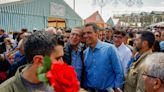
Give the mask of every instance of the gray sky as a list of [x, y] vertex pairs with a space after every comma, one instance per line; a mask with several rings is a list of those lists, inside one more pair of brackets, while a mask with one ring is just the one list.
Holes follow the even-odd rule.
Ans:
[[[144, 11], [149, 12], [153, 10], [154, 11], [164, 11], [164, 0], [142, 0], [143, 2], [143, 6], [141, 7], [140, 8], [135, 5], [136, 6], [128, 7], [126, 6], [122, 3], [126, 3], [124, 2], [128, 0], [119, 0], [117, 1], [121, 1], [123, 2], [119, 2], [118, 6], [116, 7], [112, 4], [114, 0], [103, 0], [108, 2], [106, 4], [103, 8], [102, 11], [102, 16], [105, 22], [106, 22], [108, 18], [113, 16], [113, 14], [121, 14], [125, 13], [127, 14], [133, 12], [137, 13], [138, 12]], [[99, 6], [93, 4], [93, 0], [75, 0], [75, 11], [84, 19], [88, 17], [93, 13], [98, 10], [99, 11], [101, 10]], [[73, 0], [64, 0], [69, 6], [70, 4], [70, 7], [73, 7]]]

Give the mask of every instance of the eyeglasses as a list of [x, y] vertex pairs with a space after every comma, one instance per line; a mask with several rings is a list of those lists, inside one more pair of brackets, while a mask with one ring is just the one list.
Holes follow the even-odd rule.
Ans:
[[151, 75], [145, 74], [147, 73], [142, 73], [143, 76], [145, 76], [153, 78], [159, 78]]
[[75, 36], [80, 37], [82, 35], [75, 33], [71, 33], [72, 36]]
[[105, 34], [99, 34], [99, 36], [105, 36]]
[[121, 39], [122, 37], [123, 36], [118, 36], [116, 35], [112, 37], [117, 38]]
[[164, 83], [161, 79], [162, 78], [157, 77], [144, 73], [141, 74], [144, 76], [146, 76], [152, 78], [156, 78], [160, 79], [162, 83]]
[[69, 36], [65, 36], [63, 37], [69, 39]]

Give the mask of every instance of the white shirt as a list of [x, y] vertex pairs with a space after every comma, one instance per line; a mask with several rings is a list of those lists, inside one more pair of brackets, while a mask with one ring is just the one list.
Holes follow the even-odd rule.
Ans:
[[117, 48], [117, 49], [120, 56], [122, 65], [124, 70], [124, 75], [127, 75], [127, 71], [126, 67], [127, 67], [129, 61], [130, 61], [132, 54], [131, 50], [123, 43]]

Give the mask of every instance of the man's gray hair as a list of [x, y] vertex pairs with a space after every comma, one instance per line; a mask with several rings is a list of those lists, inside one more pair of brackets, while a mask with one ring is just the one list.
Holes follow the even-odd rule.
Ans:
[[82, 33], [83, 30], [82, 27], [73, 27], [71, 31], [76, 29], [80, 29]]
[[150, 75], [154, 77], [160, 78], [163, 83], [164, 81], [164, 53], [155, 53], [148, 55], [145, 61], [145, 66], [147, 67], [148, 71], [147, 70], [148, 75]]
[[72, 28], [71, 33], [72, 31], [73, 30], [79, 29], [78, 32], [79, 30], [82, 37], [82, 31], [83, 31], [82, 27], [76, 27]]
[[82, 27], [76, 26], [78, 27], [73, 27], [72, 30], [75, 29], [79, 29], [83, 30]]

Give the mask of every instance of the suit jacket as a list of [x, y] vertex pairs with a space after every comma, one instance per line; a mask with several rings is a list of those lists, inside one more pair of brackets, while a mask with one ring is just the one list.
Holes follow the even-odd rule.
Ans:
[[141, 66], [144, 62], [147, 55], [151, 54], [153, 52], [150, 50], [142, 54], [138, 60], [134, 62], [130, 68], [130, 70], [129, 70], [125, 80], [124, 92], [144, 92], [144, 85], [142, 77], [143, 69], [143, 67]]
[[[70, 43], [67, 43], [64, 48], [64, 54], [63, 59], [66, 64], [71, 65], [72, 63], [72, 55], [71, 54], [73, 50]], [[83, 58], [84, 60], [83, 55], [83, 49], [84, 51], [83, 47], [79, 46], [78, 49], [81, 49], [80, 56], [81, 56], [82, 64], [82, 69], [81, 80], [81, 84], [80, 82], [81, 86], [82, 87], [83, 87], [84, 75], [85, 68], [84, 66], [84, 62]]]

